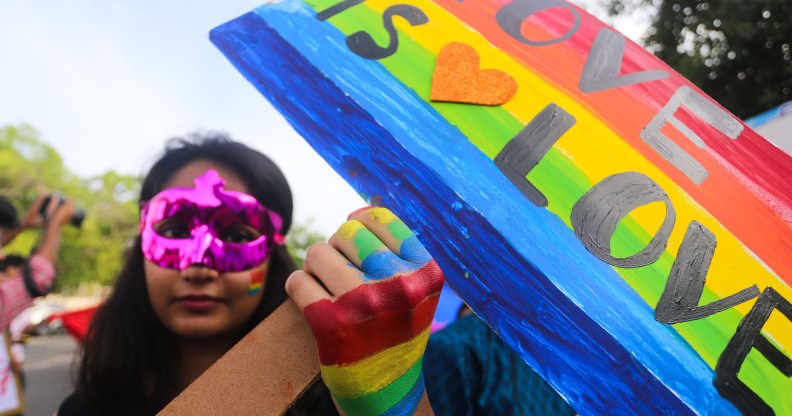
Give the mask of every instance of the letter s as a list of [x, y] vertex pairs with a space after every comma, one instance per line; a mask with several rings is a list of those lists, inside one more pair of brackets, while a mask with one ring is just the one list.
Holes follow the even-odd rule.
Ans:
[[423, 25], [428, 22], [428, 18], [421, 9], [410, 5], [400, 4], [391, 6], [384, 11], [383, 18], [383, 24], [389, 36], [389, 42], [388, 46], [384, 48], [377, 45], [369, 33], [362, 31], [357, 32], [350, 35], [346, 38], [346, 43], [350, 50], [361, 57], [372, 60], [377, 60], [388, 57], [394, 54], [398, 47], [398, 39], [396, 30], [393, 23], [393, 16], [396, 15], [402, 17], [413, 26]]

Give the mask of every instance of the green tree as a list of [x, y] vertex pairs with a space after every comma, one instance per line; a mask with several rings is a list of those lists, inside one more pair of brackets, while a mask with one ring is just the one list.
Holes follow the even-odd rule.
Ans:
[[79, 230], [71, 226], [66, 230], [59, 260], [59, 268], [66, 272], [59, 279], [59, 286], [66, 289], [71, 289], [85, 283], [109, 285], [122, 267], [123, 254], [131, 244], [138, 231], [138, 218], [137, 197], [140, 179], [129, 175], [122, 175], [111, 171], [102, 175], [81, 181], [82, 187], [74, 190], [70, 193], [81, 205], [86, 212], [86, 218]]
[[[61, 158], [55, 149], [40, 140], [38, 132], [29, 125], [0, 127], [0, 193], [14, 201], [21, 216], [35, 200], [40, 192], [57, 192], [75, 200], [77, 206], [85, 211], [86, 216], [80, 227], [66, 227], [63, 232], [57, 267], [59, 272], [55, 290], [72, 291], [83, 285], [109, 285], [121, 269], [125, 253], [130, 247], [138, 232], [139, 217], [137, 199], [139, 192], [140, 178], [111, 171], [95, 177], [84, 179], [66, 169]], [[317, 242], [326, 240], [324, 236], [312, 230], [312, 223], [295, 224], [287, 237], [287, 245], [297, 265], [302, 268], [308, 247]], [[8, 252], [28, 255], [40, 237], [40, 230], [30, 230], [19, 235], [8, 248]]]
[[651, 26], [643, 42], [646, 47], [738, 117], [745, 118], [758, 114], [792, 99], [792, 4], [791, 0], [722, 0], [718, 1], [680, 0], [602, 0], [612, 16], [633, 13], [641, 8], [650, 8], [654, 11]]
[[318, 242], [327, 241], [327, 237], [313, 230], [312, 229], [312, 223], [310, 220], [305, 224], [296, 224], [291, 227], [286, 239], [288, 249], [298, 268], [303, 268], [305, 256], [309, 247]]
[[64, 184], [74, 179], [71, 175], [66, 175], [62, 160], [56, 151], [50, 146], [38, 140], [38, 132], [30, 126], [26, 125], [19, 126], [6, 126], [0, 130], [0, 165], [2, 169], [0, 173], [0, 190], [6, 196], [25, 205], [32, 203], [44, 185], [50, 186], [56, 189], [62, 188]]
[[[121, 268], [122, 255], [137, 231], [137, 208], [135, 200], [140, 180], [136, 177], [109, 172], [96, 178], [83, 179], [66, 169], [61, 158], [55, 149], [40, 140], [38, 132], [29, 125], [3, 127], [0, 131], [0, 192], [14, 201], [21, 214], [25, 212], [40, 192], [56, 192], [75, 200], [76, 204], [86, 212], [86, 217], [80, 228], [68, 227], [64, 230], [58, 262], [58, 277], [56, 289], [71, 290], [83, 284], [108, 284]], [[7, 251], [28, 255], [40, 237], [40, 230], [30, 230], [17, 237]]]

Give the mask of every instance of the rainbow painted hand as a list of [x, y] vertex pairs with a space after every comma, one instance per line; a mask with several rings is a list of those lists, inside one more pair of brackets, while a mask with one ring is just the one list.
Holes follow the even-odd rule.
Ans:
[[368, 208], [350, 214], [349, 218], [326, 243], [319, 243], [309, 248], [304, 269], [291, 275], [286, 284], [287, 291], [305, 316], [312, 329], [318, 348], [323, 380], [344, 412], [349, 415], [413, 415], [424, 394], [422, 359], [443, 282], [442, 272], [408, 227], [391, 212], [383, 208]]

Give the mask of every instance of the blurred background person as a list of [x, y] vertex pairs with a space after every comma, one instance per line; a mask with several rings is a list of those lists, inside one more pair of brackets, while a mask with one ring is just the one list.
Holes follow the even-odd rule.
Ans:
[[[18, 215], [17, 210], [11, 200], [4, 196], [0, 195], [0, 261], [5, 257], [2, 253], [2, 247], [6, 246], [12, 242], [15, 237], [25, 230], [43, 225], [45, 218], [42, 214], [42, 205], [47, 201], [47, 194], [40, 194], [30, 207], [20, 222]], [[47, 205], [46, 209], [51, 208]]]
[[473, 416], [477, 415], [562, 416], [574, 416], [575, 412], [560, 395], [466, 305], [462, 304], [458, 312], [457, 320], [430, 336], [423, 359], [434, 364], [423, 367], [427, 394], [436, 415]]
[[21, 232], [28, 228], [41, 225], [44, 229], [39, 243], [32, 251], [30, 256], [20, 265], [11, 268], [0, 283], [0, 328], [8, 328], [9, 323], [32, 303], [33, 299], [47, 293], [55, 280], [55, 265], [60, 245], [61, 230], [64, 225], [70, 223], [74, 217], [75, 211], [73, 202], [62, 197], [50, 198], [45, 195], [40, 195], [27, 212], [22, 221], [19, 221], [15, 207], [7, 198], [0, 196], [0, 260], [5, 260], [6, 256], [2, 251], [2, 247], [7, 245]]
[[[28, 337], [27, 331], [31, 325], [31, 318], [32, 310], [27, 308], [11, 320], [7, 330], [9, 339], [11, 343], [10, 350], [10, 362], [12, 371], [18, 375], [23, 388], [25, 383], [23, 368], [25, 357], [25, 343]], [[20, 274], [27, 261], [25, 257], [13, 254], [8, 254], [0, 263], [0, 284], [12, 276]]]

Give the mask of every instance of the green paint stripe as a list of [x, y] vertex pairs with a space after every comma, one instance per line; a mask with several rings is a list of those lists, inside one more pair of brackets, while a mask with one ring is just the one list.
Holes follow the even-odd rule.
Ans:
[[[428, 102], [451, 124], [455, 126], [478, 148], [491, 159], [525, 126], [501, 107], [472, 106], [465, 104]], [[582, 171], [557, 149], [552, 148], [526, 177], [545, 194], [550, 202], [547, 208], [571, 228], [570, 217], [572, 205], [594, 185]], [[714, 369], [717, 358], [733, 334], [742, 316], [739, 311], [732, 309], [718, 314], [712, 318], [672, 326], [699, 355]], [[397, 29], [399, 36], [399, 48], [397, 54], [379, 61], [393, 76], [421, 97], [428, 97], [431, 87], [431, 77], [436, 57]], [[658, 261], [651, 265], [634, 269], [613, 268], [653, 309], [659, 299], [666, 281], [656, 277], [669, 275], [674, 256], [666, 252], [662, 257], [663, 261]], [[346, 35], [362, 30], [369, 32], [379, 45], [388, 44], [380, 13], [369, 8], [363, 3], [347, 10], [328, 21]], [[649, 238], [638, 222], [629, 217], [620, 224], [612, 241], [612, 252], [634, 252], [636, 247], [644, 247]], [[755, 360], [750, 363], [763, 372], [778, 372], [765, 359]], [[315, 0], [308, 2], [317, 11], [323, 10], [338, 2], [334, 0]], [[718, 298], [706, 287], [702, 296], [702, 305]], [[759, 389], [768, 392], [778, 390], [768, 383], [763, 383]]]
[[386, 250], [387, 248], [381, 241], [379, 238], [366, 228], [360, 228], [355, 234], [353, 238], [353, 244], [358, 251], [358, 255], [361, 261], [363, 261], [368, 257], [373, 254], [380, 251]]
[[336, 398], [339, 404], [346, 413], [350, 415], [378, 415], [383, 413], [397, 404], [408, 394], [419, 378], [422, 370], [422, 359], [414, 364], [406, 373], [384, 388], [376, 392], [370, 393], [366, 395], [351, 399]]
[[[752, 349], [749, 353], [744, 365], [738, 375], [738, 378], [746, 384], [749, 388], [755, 392], [773, 409], [776, 415], [792, 415], [792, 380], [773, 367], [769, 370], [763, 365], [756, 365], [756, 363], [767, 363], [766, 359], [756, 350]], [[773, 390], [764, 390], [768, 384], [775, 387]]]
[[396, 241], [397, 246], [401, 246], [402, 242], [413, 235], [412, 230], [405, 225], [401, 220], [396, 220], [387, 225], [388, 230]]

